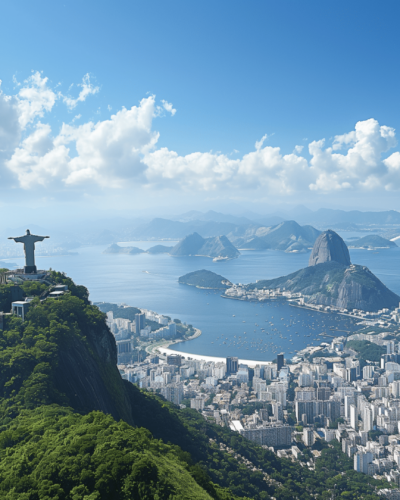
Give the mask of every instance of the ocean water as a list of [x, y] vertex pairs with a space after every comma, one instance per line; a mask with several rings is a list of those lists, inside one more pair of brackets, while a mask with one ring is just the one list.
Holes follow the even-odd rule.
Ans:
[[[179, 284], [177, 279], [186, 273], [201, 269], [211, 270], [236, 283], [248, 283], [260, 279], [272, 278], [291, 273], [307, 265], [309, 254], [287, 254], [277, 251], [244, 251], [237, 260], [215, 262], [205, 257], [173, 257], [163, 254], [115, 255], [102, 253], [107, 246], [95, 246], [78, 249], [79, 255], [37, 257], [37, 266], [46, 269], [51, 268], [66, 272], [76, 283], [88, 286], [91, 300], [127, 304], [156, 311], [191, 324], [202, 330], [202, 335], [196, 339], [178, 344], [174, 348], [183, 352], [215, 356], [235, 356], [262, 361], [275, 360], [276, 354], [283, 351], [289, 357], [308, 345], [318, 345], [323, 340], [328, 341], [333, 336], [353, 331], [357, 328], [354, 320], [338, 315], [314, 312], [294, 307], [280, 301], [271, 301], [261, 304], [223, 299], [217, 291], [202, 290]], [[352, 263], [368, 266], [390, 289], [400, 295], [400, 248], [376, 251], [351, 250]], [[174, 245], [174, 242], [146, 242], [120, 243], [126, 246], [130, 245], [145, 249], [158, 244]], [[23, 259], [13, 259], [20, 267]], [[318, 335], [324, 332], [329, 336], [324, 338]]]

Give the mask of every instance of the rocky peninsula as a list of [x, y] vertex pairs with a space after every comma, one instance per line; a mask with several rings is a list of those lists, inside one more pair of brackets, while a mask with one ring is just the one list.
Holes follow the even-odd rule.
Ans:
[[330, 230], [324, 232], [317, 238], [309, 259], [309, 266], [288, 275], [273, 279], [262, 280], [246, 285], [239, 285], [225, 286], [230, 283], [227, 279], [208, 271], [199, 271], [180, 277], [179, 282], [207, 288], [220, 289], [223, 282], [226, 289], [223, 297], [242, 300], [265, 300], [281, 297], [295, 300], [301, 305], [327, 308], [331, 307], [337, 310], [347, 311], [358, 310], [370, 313], [386, 309], [393, 309], [399, 306], [400, 297], [389, 289], [365, 266], [356, 265], [351, 263], [348, 249], [342, 238], [335, 231]]

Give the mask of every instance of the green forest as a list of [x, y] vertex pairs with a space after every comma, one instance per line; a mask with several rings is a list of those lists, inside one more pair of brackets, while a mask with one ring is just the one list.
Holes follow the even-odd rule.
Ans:
[[[322, 450], [315, 472], [287, 459], [280, 459], [272, 452], [248, 441], [238, 434], [207, 421], [195, 410], [178, 408], [157, 395], [143, 391], [121, 378], [116, 365], [116, 348], [114, 338], [106, 326], [104, 313], [89, 303], [87, 290], [61, 273], [52, 272], [51, 281], [66, 284], [71, 292], [58, 299], [40, 300], [41, 287], [28, 293], [35, 296], [25, 322], [12, 316], [5, 316], [5, 328], [0, 333], [0, 498], [15, 500], [176, 499], [270, 499], [330, 499], [334, 490], [337, 498], [378, 499], [375, 488], [389, 485], [353, 471], [351, 460], [341, 452], [338, 443], [331, 446], [321, 442], [316, 445]], [[0, 301], [9, 293], [5, 284], [0, 290]]]

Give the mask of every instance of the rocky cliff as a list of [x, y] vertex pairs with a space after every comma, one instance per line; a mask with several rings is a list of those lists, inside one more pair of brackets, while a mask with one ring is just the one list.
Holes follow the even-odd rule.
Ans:
[[289, 275], [271, 280], [260, 280], [256, 283], [248, 285], [248, 289], [261, 288], [270, 289], [283, 288], [289, 291], [307, 296], [307, 302], [312, 304], [338, 307], [348, 309], [360, 309], [366, 311], [376, 311], [383, 308], [393, 308], [398, 306], [400, 297], [388, 289], [366, 266], [351, 265], [349, 251], [342, 238], [335, 231], [327, 230], [316, 239], [309, 261], [309, 266]]
[[348, 266], [350, 265], [350, 257], [348, 249], [342, 238], [335, 232], [331, 230], [329, 230], [320, 234], [320, 235], [315, 242], [309, 259], [309, 266], [312, 266], [333, 261]]

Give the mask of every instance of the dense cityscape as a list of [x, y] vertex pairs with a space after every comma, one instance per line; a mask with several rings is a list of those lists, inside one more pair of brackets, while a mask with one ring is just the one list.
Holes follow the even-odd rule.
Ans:
[[[356, 318], [364, 319], [362, 327], [369, 333], [357, 333], [347, 337], [336, 337], [329, 343], [299, 352], [293, 360], [285, 360], [283, 353], [278, 355], [275, 362], [259, 363], [252, 367], [241, 363], [237, 357], [229, 357], [224, 361], [205, 361], [177, 354], [162, 355], [155, 353], [149, 354], [122, 337], [138, 338], [138, 344], [147, 343], [149, 335], [156, 339], [176, 338], [176, 324], [165, 317], [149, 311], [136, 314], [134, 322], [114, 317], [112, 312], [107, 313], [108, 323], [117, 341], [119, 367], [122, 377], [144, 389], [159, 393], [174, 404], [195, 409], [206, 419], [227, 427], [260, 445], [272, 449], [277, 456], [299, 461], [302, 466], [313, 469], [321, 448], [314, 443], [338, 441], [343, 452], [354, 459], [354, 470], [378, 478], [383, 477], [400, 487], [400, 439], [399, 435], [400, 415], [400, 389], [399, 308], [393, 311], [381, 311], [374, 315], [376, 321], [366, 321], [363, 311], [354, 311]], [[146, 320], [159, 322], [160, 329], [151, 334], [149, 326], [145, 326]], [[365, 340], [372, 346], [368, 354], [356, 348]], [[400, 489], [392, 489], [385, 498], [400, 498]]]

